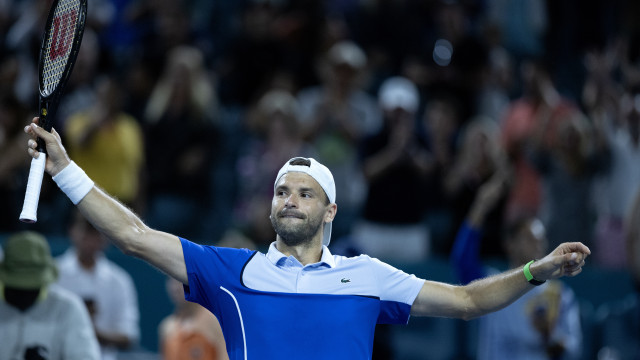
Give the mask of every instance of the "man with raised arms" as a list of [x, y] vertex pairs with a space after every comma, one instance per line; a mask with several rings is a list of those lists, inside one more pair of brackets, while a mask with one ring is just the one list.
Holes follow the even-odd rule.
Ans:
[[199, 245], [183, 238], [150, 228], [134, 213], [98, 187], [68, 156], [56, 131], [48, 132], [39, 127], [37, 118], [24, 129], [29, 135], [28, 152], [33, 157], [38, 157], [35, 138], [44, 138], [47, 150], [46, 171], [88, 220], [126, 254], [140, 258], [184, 284], [185, 298], [206, 307], [218, 317], [222, 326], [230, 359], [371, 359], [373, 336], [376, 323], [406, 324], [411, 316], [432, 316], [471, 319], [505, 307], [536, 286], [547, 280], [580, 273], [590, 250], [582, 243], [564, 243], [543, 258], [512, 270], [460, 286], [420, 279], [366, 255], [348, 258], [331, 254], [328, 248], [331, 234], [331, 223], [337, 213], [335, 186], [331, 171], [314, 159], [294, 158], [285, 163], [275, 180], [270, 218], [277, 235], [266, 254], [255, 251]]

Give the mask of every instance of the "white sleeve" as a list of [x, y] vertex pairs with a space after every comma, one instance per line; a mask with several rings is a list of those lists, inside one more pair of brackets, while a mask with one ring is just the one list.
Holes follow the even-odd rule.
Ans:
[[384, 301], [390, 301], [399, 302], [412, 305], [415, 299], [422, 288], [424, 280], [416, 277], [383, 262], [375, 258], [371, 258], [371, 262], [380, 287], [379, 289], [380, 299]]

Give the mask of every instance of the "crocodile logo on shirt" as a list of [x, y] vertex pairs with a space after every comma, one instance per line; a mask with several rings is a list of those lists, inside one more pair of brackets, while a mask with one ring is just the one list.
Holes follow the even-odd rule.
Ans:
[[347, 283], [351, 282], [351, 280], [346, 278], [342, 278], [341, 281], [341, 283]]

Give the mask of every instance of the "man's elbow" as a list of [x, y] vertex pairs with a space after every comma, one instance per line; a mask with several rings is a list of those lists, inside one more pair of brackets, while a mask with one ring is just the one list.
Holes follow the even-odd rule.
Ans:
[[462, 305], [460, 310], [460, 314], [459, 318], [463, 320], [468, 321], [475, 319], [484, 315], [490, 311], [484, 308], [474, 300], [473, 293], [473, 280], [470, 285], [460, 286], [461, 291], [462, 289], [461, 296], [463, 300]]
[[119, 241], [113, 241], [116, 245], [125, 255], [140, 258], [144, 252], [145, 244], [149, 241], [145, 240], [150, 236], [150, 229], [146, 227], [133, 226], [126, 230], [125, 230], [118, 235], [121, 240]]

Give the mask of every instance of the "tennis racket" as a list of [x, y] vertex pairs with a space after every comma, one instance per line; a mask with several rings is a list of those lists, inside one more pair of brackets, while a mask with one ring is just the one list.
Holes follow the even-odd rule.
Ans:
[[[53, 0], [46, 22], [40, 49], [38, 69], [39, 83], [39, 125], [49, 132], [52, 127], [52, 122], [63, 90], [70, 75], [80, 47], [86, 19], [87, 5], [87, 0]], [[46, 160], [46, 149], [44, 141], [39, 138], [37, 150], [41, 153], [37, 159], [32, 159], [22, 211], [19, 218], [22, 222], [33, 223], [37, 221], [37, 210]]]

